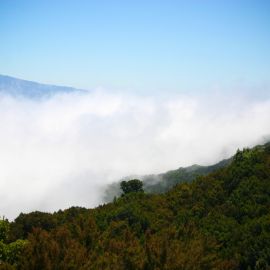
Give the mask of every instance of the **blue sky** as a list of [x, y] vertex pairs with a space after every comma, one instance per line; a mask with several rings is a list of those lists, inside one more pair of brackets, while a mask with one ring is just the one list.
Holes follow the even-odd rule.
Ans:
[[[54, 211], [75, 205], [93, 207], [103, 202], [103, 187], [128, 175], [144, 175], [163, 172], [192, 164], [209, 165], [232, 156], [238, 148], [253, 146], [270, 139], [270, 1], [250, 0], [185, 0], [154, 0], [91, 0], [0, 0], [0, 74], [46, 83], [89, 89], [105, 88], [101, 90], [48, 96], [40, 99], [30, 99], [15, 95], [5, 95], [8, 91], [1, 92], [0, 99], [0, 177], [0, 216], [16, 217], [20, 212], [39, 210], [44, 211]], [[21, 86], [14, 85], [15, 90]]]
[[240, 88], [253, 89], [262, 93], [269, 90], [270, 66], [270, 1], [206, 1], [150, 1], [115, 1], [111, 0], [85, 1], [32, 1], [0, 0], [0, 73], [25, 79], [49, 83], [92, 89], [100, 86], [108, 89], [153, 94], [165, 92], [174, 93], [201, 91], [217, 88], [227, 91]]

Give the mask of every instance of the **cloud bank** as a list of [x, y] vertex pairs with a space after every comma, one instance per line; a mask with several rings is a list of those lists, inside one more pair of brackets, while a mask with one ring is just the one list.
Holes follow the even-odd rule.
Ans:
[[261, 143], [268, 138], [270, 131], [270, 100], [252, 100], [235, 97], [208, 96], [204, 98], [176, 95], [170, 98], [159, 98], [114, 94], [103, 91], [96, 91], [85, 94], [79, 93], [63, 94], [40, 100], [12, 97], [4, 95], [0, 97], [0, 180], [0, 214], [12, 219], [22, 212], [27, 212], [35, 210], [54, 211], [75, 205], [93, 207], [101, 203], [103, 190], [106, 185], [127, 175], [158, 173], [196, 163], [204, 165], [214, 163], [233, 154], [236, 149]]

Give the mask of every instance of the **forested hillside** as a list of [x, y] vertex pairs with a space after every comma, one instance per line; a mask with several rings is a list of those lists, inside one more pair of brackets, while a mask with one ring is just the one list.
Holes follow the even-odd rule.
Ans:
[[[249, 149], [245, 149], [236, 153], [230, 164], [205, 176], [200, 176], [192, 182], [179, 184], [166, 193], [162, 194], [151, 194], [145, 193], [139, 188], [134, 192], [130, 190], [112, 202], [94, 209], [72, 208], [52, 214], [47, 213], [35, 212], [28, 214], [21, 214], [14, 222], [2, 221], [0, 228], [0, 269], [20, 269], [24, 270], [45, 269], [53, 269], [57, 270], [66, 269], [124, 269], [141, 269], [146, 270], [169, 269], [182, 270], [197, 269], [270, 269], [270, 144]], [[19, 240], [21, 244], [14, 248]]]
[[[181, 167], [175, 170], [171, 170], [165, 173], [139, 176], [135, 175], [135, 176], [126, 177], [122, 180], [128, 181], [129, 179], [138, 178], [142, 180], [144, 185], [144, 191], [147, 193], [162, 193], [166, 192], [172, 188], [176, 185], [180, 183], [185, 183], [193, 181], [196, 177], [208, 174], [218, 169], [226, 166], [230, 163], [232, 159], [230, 157], [229, 159], [225, 159], [213, 165], [207, 166], [203, 166], [195, 164], [191, 166], [187, 167]], [[120, 181], [108, 185], [105, 191], [104, 201], [111, 202], [115, 197], [119, 197], [121, 194]]]

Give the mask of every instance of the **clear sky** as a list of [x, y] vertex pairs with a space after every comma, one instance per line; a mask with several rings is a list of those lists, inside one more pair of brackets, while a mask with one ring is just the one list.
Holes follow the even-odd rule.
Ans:
[[226, 89], [237, 86], [253, 86], [262, 91], [269, 91], [270, 73], [270, 1], [250, 0], [190, 1], [150, 1], [121, 1], [107, 0], [87, 1], [47, 0], [42, 1], [0, 0], [0, 73], [30, 80], [91, 89], [98, 87], [143, 93], [174, 92], [201, 90], [219, 87]]

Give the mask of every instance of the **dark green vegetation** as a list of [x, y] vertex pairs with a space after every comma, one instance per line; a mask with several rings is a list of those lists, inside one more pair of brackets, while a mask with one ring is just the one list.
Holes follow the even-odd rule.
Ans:
[[27, 243], [27, 240], [23, 240], [19, 239], [13, 242], [7, 241], [7, 238], [9, 234], [10, 226], [8, 220], [3, 219], [1, 220], [0, 221], [0, 269], [1, 267], [1, 262], [7, 262], [6, 268], [7, 267], [8, 269], [8, 265], [13, 265], [15, 266], [17, 261], [18, 261], [20, 255]]
[[142, 181], [141, 181], [137, 179], [131, 179], [133, 180], [126, 181], [122, 181], [120, 184], [121, 190], [122, 188], [123, 195], [127, 195], [128, 193], [137, 192], [143, 192], [143, 185]]
[[[176, 185], [180, 183], [185, 183], [193, 181], [196, 177], [208, 174], [218, 169], [226, 166], [231, 163], [232, 158], [226, 159], [221, 161], [216, 164], [210, 166], [206, 166], [194, 165], [187, 167], [181, 167], [178, 169], [169, 171], [165, 173], [155, 175], [135, 176], [143, 180], [144, 188], [145, 193], [163, 193], [168, 191]], [[105, 192], [104, 200], [107, 202], [111, 202], [114, 197], [119, 197], [121, 194], [121, 184], [120, 186], [121, 180], [108, 186]], [[123, 180], [128, 180], [134, 177], [127, 177]]]
[[149, 194], [141, 192], [128, 192], [111, 203], [89, 210], [82, 208], [72, 208], [52, 214], [37, 212], [26, 214], [21, 214], [10, 226], [10, 230], [7, 238], [1, 241], [6, 244], [11, 243], [18, 239], [28, 239], [15, 261], [0, 264], [0, 269], [53, 269], [57, 270], [66, 269], [131, 269], [142, 269], [146, 270], [163, 269], [188, 270], [207, 269], [270, 269], [270, 144], [237, 152], [230, 164], [205, 176], [200, 176], [190, 183], [180, 183], [166, 193], [160, 194]]

